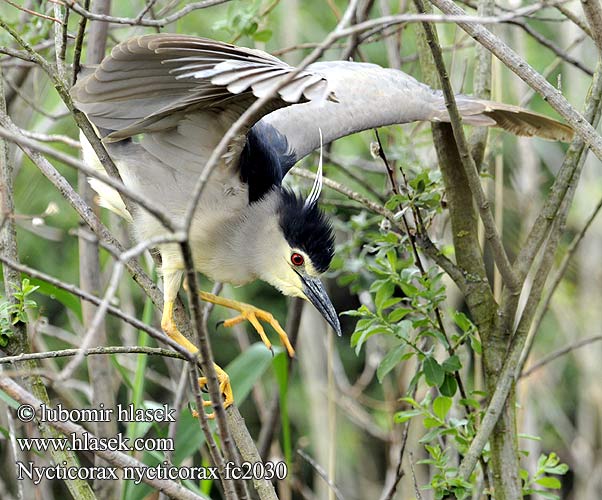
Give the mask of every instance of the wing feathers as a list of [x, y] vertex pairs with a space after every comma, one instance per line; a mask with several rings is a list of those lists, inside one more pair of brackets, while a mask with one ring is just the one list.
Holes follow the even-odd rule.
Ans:
[[[550, 140], [568, 142], [572, 140], [574, 132], [571, 127], [548, 117], [517, 106], [490, 101], [462, 95], [457, 95], [456, 100], [459, 111], [465, 123], [480, 126], [496, 126], [520, 136], [536, 136]], [[449, 117], [443, 103], [442, 103], [434, 117], [439, 121], [449, 121]]]
[[[317, 62], [309, 66], [307, 70], [324, 76], [337, 102], [324, 101], [317, 98], [312, 92], [323, 93], [324, 80], [307, 85], [303, 93], [309, 102], [279, 109], [262, 118], [260, 125], [269, 124], [287, 139], [291, 152], [290, 166], [314, 150], [319, 146], [317, 128], [322, 130], [326, 144], [341, 137], [372, 128], [421, 121], [449, 122], [449, 118], [442, 93], [432, 89], [403, 72], [372, 64], [346, 61]], [[479, 99], [463, 95], [457, 95], [457, 104], [465, 123], [480, 126], [497, 126], [518, 135], [537, 136], [550, 140], [571, 141], [573, 134], [571, 127], [555, 120], [519, 107]]]
[[[238, 95], [249, 104], [256, 97], [264, 96], [295, 68], [262, 51], [237, 47], [225, 43], [190, 36], [157, 34], [138, 37], [119, 44], [92, 74], [78, 82], [72, 91], [73, 96], [81, 109], [87, 113], [92, 121], [101, 127], [114, 130], [111, 139], [123, 139], [128, 135], [156, 131], [159, 125], [172, 126], [172, 120], [162, 120], [166, 114], [197, 109], [222, 108], [230, 104], [232, 95]], [[267, 111], [291, 103], [308, 100], [306, 88], [320, 81], [324, 83], [318, 90], [328, 96], [328, 87], [323, 77], [303, 70], [279, 92], [279, 98], [268, 106]], [[318, 92], [312, 92], [311, 96], [320, 97]], [[127, 101], [127, 110], [122, 109]]]

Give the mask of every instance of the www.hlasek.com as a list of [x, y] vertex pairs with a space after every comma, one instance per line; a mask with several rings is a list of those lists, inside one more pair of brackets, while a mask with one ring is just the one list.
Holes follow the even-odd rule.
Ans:
[[[131, 480], [138, 484], [144, 481], [161, 480], [191, 480], [196, 481], [209, 479], [218, 480], [218, 469], [214, 467], [180, 467], [171, 465], [166, 461], [154, 467], [127, 466], [122, 468], [110, 467], [86, 467], [68, 466], [66, 461], [60, 465], [44, 466], [36, 466], [32, 461], [25, 463], [17, 460], [17, 480], [30, 479], [36, 486], [43, 480], [97, 480]], [[258, 462], [252, 463], [244, 462], [239, 466], [231, 462], [226, 462], [223, 475], [225, 479], [242, 480], [261, 479], [270, 480], [277, 479], [284, 480], [288, 473], [286, 462]]]

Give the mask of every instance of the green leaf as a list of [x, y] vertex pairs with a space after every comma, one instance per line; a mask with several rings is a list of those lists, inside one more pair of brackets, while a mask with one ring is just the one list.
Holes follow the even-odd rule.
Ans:
[[400, 286], [405, 295], [412, 297], [416, 296], [418, 293], [418, 288], [411, 284], [406, 282], [402, 282], [401, 281]]
[[20, 405], [20, 404], [5, 392], [2, 390], [0, 390], [0, 400], [3, 400], [6, 404], [14, 409], [18, 409]]
[[457, 390], [457, 383], [454, 376], [449, 373], [445, 375], [443, 383], [439, 386], [439, 390], [442, 395], [450, 398], [454, 396]]
[[457, 324], [460, 329], [466, 333], [467, 332], [473, 327], [472, 323], [464, 313], [457, 311], [453, 313], [453, 317], [454, 321]]
[[567, 464], [560, 464], [554, 467], [545, 467], [545, 471], [549, 474], [554, 474], [563, 475], [567, 473], [569, 468]]
[[383, 309], [383, 305], [392, 295], [395, 289], [394, 283], [387, 281], [379, 288], [376, 294], [374, 299], [377, 310], [380, 311]]
[[390, 313], [387, 318], [387, 321], [391, 323], [396, 323], [402, 319], [413, 310], [405, 308], [397, 308]]
[[44, 281], [33, 278], [31, 278], [31, 283], [32, 283], [39, 287], [37, 292], [44, 294], [52, 299], [57, 300], [66, 307], [76, 314], [77, 318], [82, 322], [82, 313], [80, 300], [66, 291]]
[[416, 409], [412, 409], [414, 410], [409, 410], [403, 411], [396, 413], [394, 419], [396, 423], [403, 423], [415, 416], [421, 415], [422, 414], [422, 410]]
[[452, 406], [453, 401], [450, 397], [442, 396], [438, 396], [433, 403], [433, 411], [436, 416], [441, 420], [445, 420], [445, 418]]
[[459, 403], [465, 406], [469, 406], [477, 410], [481, 409], [480, 405], [476, 399], [468, 398], [464, 399], [459, 399]]
[[178, 424], [174, 446], [175, 449], [173, 457], [173, 463], [178, 466], [185, 460], [195, 454], [205, 442], [204, 434], [199, 431], [199, 425], [198, 418], [193, 417], [191, 412], [187, 408], [183, 408], [178, 420]]
[[282, 352], [274, 358], [272, 363], [279, 389], [281, 426], [282, 430], [284, 454], [288, 465], [292, 460], [292, 447], [290, 423], [288, 408], [288, 397], [289, 360], [287, 352]]
[[431, 442], [439, 436], [440, 436], [443, 431], [443, 428], [439, 427], [438, 428], [434, 428], [422, 437], [418, 442], [422, 444]]
[[390, 333], [389, 329], [384, 326], [379, 326], [377, 325], [362, 331], [357, 331], [352, 335], [351, 340], [351, 345], [355, 347], [356, 354], [359, 354], [361, 348], [368, 338], [374, 335], [379, 334], [383, 334]]
[[406, 197], [405, 196], [400, 194], [395, 194], [397, 195], [394, 195], [386, 202], [385, 207], [389, 210], [395, 210], [401, 203], [405, 201]]
[[443, 382], [445, 378], [445, 372], [439, 364], [433, 357], [430, 356], [424, 359], [423, 366], [423, 370], [427, 384], [431, 386], [440, 386]]
[[550, 500], [559, 500], [559, 496], [551, 492], [550, 492], [543, 490], [535, 489], [531, 492], [537, 494], [537, 495]]
[[410, 405], [415, 408], [420, 408], [420, 403], [419, 403], [414, 399], [410, 397], [404, 397], [399, 399], [400, 402], [404, 402]]
[[426, 429], [429, 429], [442, 426], [441, 425], [441, 421], [431, 417], [427, 417], [423, 420], [423, 424]]
[[524, 433], [519, 433], [518, 436], [518, 438], [526, 439], [534, 441], [541, 441], [541, 437]]
[[273, 32], [268, 29], [264, 29], [266, 30], [261, 30], [256, 32], [253, 36], [253, 40], [260, 42], [267, 42], [272, 38]]
[[559, 479], [558, 479], [554, 477], [546, 476], [544, 477], [539, 478], [535, 481], [538, 485], [551, 489], [560, 489], [561, 487], [561, 483]]
[[[229, 375], [234, 394], [234, 398], [238, 405], [242, 404], [256, 382], [264, 373], [270, 365], [272, 361], [272, 355], [263, 343], [259, 342], [254, 344], [249, 348], [244, 351], [227, 366], [225, 370]], [[279, 352], [282, 348], [274, 347], [275, 352]]]
[[471, 347], [478, 355], [482, 355], [482, 346], [480, 340], [474, 335], [470, 335], [470, 341]]
[[[401, 297], [392, 297], [384, 302], [382, 306], [382, 309], [386, 309], [391, 307], [403, 300]], [[388, 321], [393, 321], [389, 319]]]
[[382, 360], [379, 365], [377, 369], [377, 378], [381, 384], [384, 378], [393, 368], [399, 364], [404, 353], [406, 346], [405, 344], [401, 344], [391, 349], [387, 354]]
[[395, 270], [397, 266], [397, 260], [398, 262], [397, 253], [396, 249], [392, 249], [388, 251], [386, 255], [391, 269]]
[[452, 355], [451, 357], [445, 360], [442, 364], [442, 366], [443, 370], [449, 373], [452, 373], [461, 369], [462, 366], [460, 361], [457, 355]]

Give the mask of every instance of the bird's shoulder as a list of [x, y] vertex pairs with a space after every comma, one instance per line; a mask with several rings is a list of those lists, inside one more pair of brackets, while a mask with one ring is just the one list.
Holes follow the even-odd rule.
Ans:
[[294, 162], [294, 156], [289, 147], [286, 137], [269, 124], [265, 123], [251, 129], [247, 135], [245, 143], [239, 158], [238, 168], [241, 181], [248, 185], [249, 203], [257, 201], [267, 194], [272, 189], [281, 185], [284, 176]]

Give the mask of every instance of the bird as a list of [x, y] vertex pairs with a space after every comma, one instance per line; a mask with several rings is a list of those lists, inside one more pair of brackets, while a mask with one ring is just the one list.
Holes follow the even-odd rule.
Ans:
[[[99, 65], [83, 71], [71, 92], [74, 103], [91, 120], [126, 185], [153, 200], [174, 219], [182, 220], [196, 183], [214, 149], [234, 123], [259, 97], [272, 96], [230, 142], [227, 150], [208, 179], [191, 224], [189, 235], [195, 270], [215, 281], [241, 285], [260, 279], [272, 285], [283, 294], [310, 301], [338, 335], [342, 335], [339, 319], [320, 277], [327, 270], [336, 251], [332, 223], [318, 205], [322, 184], [321, 162], [309, 196], [302, 197], [281, 183], [292, 166], [322, 145], [362, 130], [417, 121], [450, 122], [443, 94], [401, 71], [369, 63], [346, 61], [319, 61], [300, 70], [263, 51], [184, 34], [156, 34], [133, 37], [117, 44]], [[455, 97], [464, 124], [499, 127], [515, 134], [568, 142], [574, 134], [570, 126], [523, 108], [460, 94]], [[177, 243], [159, 244], [164, 300], [161, 323], [164, 333], [194, 354], [199, 349], [178, 330], [173, 317], [174, 302], [183, 281], [184, 263]], [[136, 237], [142, 241], [166, 234], [166, 228], [147, 211], [134, 205], [130, 214], [118, 192], [96, 178], [89, 181], [100, 197], [100, 204], [130, 220]], [[222, 323], [227, 327], [248, 320], [269, 348], [270, 344], [261, 322], [272, 325], [292, 358], [294, 351], [285, 331], [271, 313], [250, 305], [201, 291], [200, 299], [235, 310], [238, 314]], [[228, 374], [216, 364], [215, 368], [226, 409], [234, 400]], [[98, 170], [104, 171], [89, 144], [83, 140], [83, 160]], [[199, 384], [204, 387], [207, 379], [200, 377]]]

